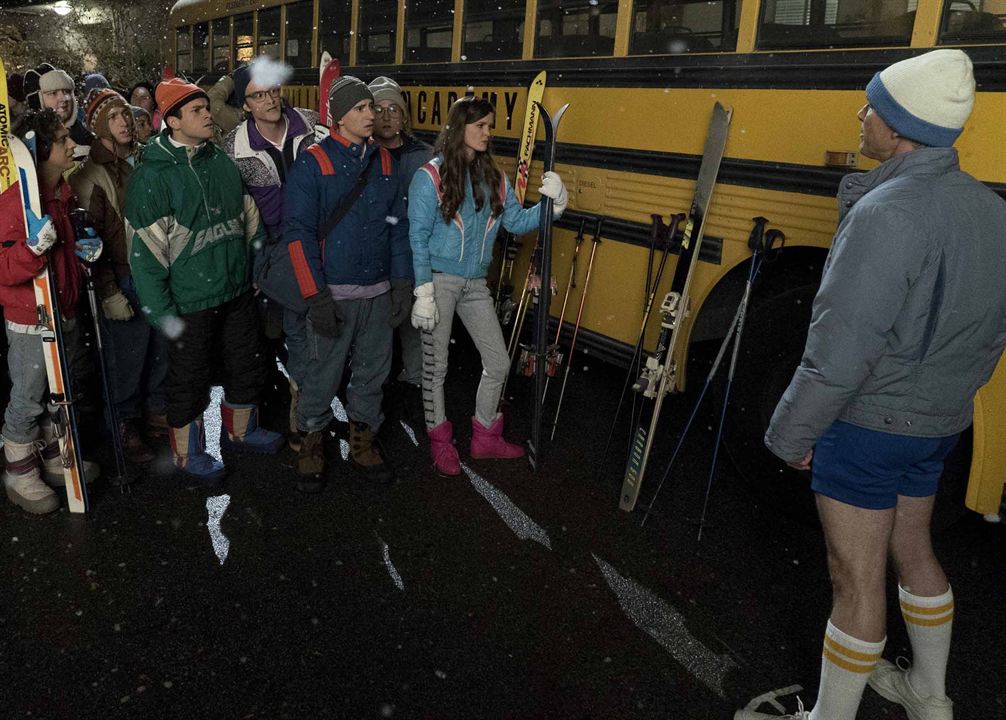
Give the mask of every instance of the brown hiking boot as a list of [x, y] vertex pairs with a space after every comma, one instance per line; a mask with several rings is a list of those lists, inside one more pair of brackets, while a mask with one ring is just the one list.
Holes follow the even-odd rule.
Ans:
[[297, 456], [296, 467], [297, 478], [296, 487], [300, 492], [311, 493], [319, 493], [324, 489], [326, 482], [325, 474], [324, 431], [303, 433], [301, 446]]
[[143, 465], [153, 461], [155, 454], [145, 442], [140, 433], [135, 421], [126, 420], [120, 423], [119, 430], [125, 460], [129, 463], [135, 465]]
[[395, 479], [394, 472], [384, 459], [380, 444], [374, 431], [365, 423], [350, 420], [350, 437], [349, 441], [350, 449], [349, 458], [350, 464], [368, 479], [383, 482], [389, 482]]
[[161, 415], [147, 414], [144, 421], [146, 434], [148, 438], [167, 441], [171, 429], [167, 421], [166, 415]]

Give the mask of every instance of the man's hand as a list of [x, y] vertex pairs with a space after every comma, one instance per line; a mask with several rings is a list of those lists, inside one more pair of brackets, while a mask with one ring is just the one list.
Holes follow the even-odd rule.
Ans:
[[134, 310], [125, 295], [121, 292], [116, 292], [102, 300], [102, 309], [105, 316], [108, 320], [117, 321], [129, 321], [134, 315]]
[[41, 256], [51, 248], [57, 240], [57, 235], [53, 224], [49, 215], [44, 215], [40, 218], [34, 214], [31, 209], [26, 208], [26, 212], [28, 224], [28, 237], [26, 243], [29, 249], [37, 256]]
[[306, 300], [308, 307], [308, 316], [311, 321], [314, 332], [323, 337], [336, 338], [340, 337], [342, 321], [338, 314], [338, 306], [327, 287], [320, 292]]
[[804, 471], [809, 471], [811, 468], [814, 451], [812, 447], [807, 452], [802, 460], [798, 461], [787, 461], [787, 464], [797, 470]]

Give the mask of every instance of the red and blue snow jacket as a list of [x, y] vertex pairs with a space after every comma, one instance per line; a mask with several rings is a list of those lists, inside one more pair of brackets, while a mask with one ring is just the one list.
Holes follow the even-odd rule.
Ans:
[[[284, 235], [302, 297], [308, 298], [323, 290], [326, 285], [352, 285], [369, 286], [393, 279], [411, 279], [413, 274], [405, 200], [405, 188], [397, 164], [390, 153], [373, 142], [358, 145], [333, 132], [330, 136], [301, 154], [292, 168], [286, 183]], [[318, 233], [333, 215], [369, 163], [372, 153], [380, 153], [369, 165], [367, 182], [362, 193], [337, 226], [319, 243]]]

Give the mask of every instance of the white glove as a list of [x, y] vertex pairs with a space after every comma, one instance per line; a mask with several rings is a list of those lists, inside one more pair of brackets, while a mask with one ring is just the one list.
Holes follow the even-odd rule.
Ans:
[[416, 298], [413, 307], [411, 317], [412, 325], [416, 328], [429, 332], [433, 330], [439, 321], [439, 314], [434, 295], [434, 286], [432, 282], [427, 282], [417, 287], [414, 291]]
[[553, 199], [553, 214], [555, 218], [559, 218], [567, 207], [568, 201], [568, 196], [567, 191], [559, 175], [553, 171], [547, 171], [542, 178], [542, 184], [538, 192], [543, 196], [548, 197]]

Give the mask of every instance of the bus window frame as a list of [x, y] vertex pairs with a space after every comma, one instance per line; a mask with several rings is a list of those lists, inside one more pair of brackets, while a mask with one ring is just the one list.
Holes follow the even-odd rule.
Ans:
[[[191, 72], [192, 62], [192, 22], [182, 25], [176, 26], [175, 31], [175, 67], [179, 73], [187, 73]], [[186, 51], [183, 53], [179, 43], [179, 36], [184, 32], [188, 40]], [[183, 71], [183, 64], [181, 61], [183, 55], [187, 57], [188, 61]]]
[[[289, 23], [288, 14], [291, 7], [300, 6], [310, 9], [310, 14], [312, 26], [316, 24], [314, 20], [318, 5], [314, 0], [295, 0], [282, 4], [281, 27], [281, 57], [283, 61], [292, 67], [299, 68], [309, 68], [314, 66], [314, 51], [316, 30], [313, 26], [308, 35], [308, 46], [306, 50], [307, 65], [293, 65], [290, 61], [288, 53], [289, 33]], [[298, 58], [305, 54], [298, 44]], [[301, 38], [297, 37], [298, 43]]]
[[[212, 18], [209, 20], [210, 24], [210, 72], [223, 72], [228, 73], [232, 70], [233, 50], [233, 31], [232, 16], [217, 18]], [[228, 67], [222, 71], [216, 67], [216, 57], [215, 50], [218, 48], [226, 48], [226, 54], [225, 59]], [[226, 44], [216, 45], [217, 36], [225, 34], [217, 30], [218, 26], [225, 26], [227, 40]]]
[[[409, 4], [399, 5], [399, 13], [405, 13], [401, 23], [403, 35], [402, 43], [403, 47], [403, 56], [400, 64], [446, 63], [452, 60], [455, 41], [455, 16], [457, 3], [453, 0], [444, 0], [450, 3], [450, 11], [444, 19], [444, 27], [449, 28], [450, 40], [447, 46], [446, 58], [414, 57], [409, 56], [410, 51], [437, 50], [443, 50], [443, 47], [431, 48], [426, 47], [422, 44], [418, 47], [410, 48], [408, 42], [410, 30], [419, 31], [420, 37], [424, 37], [432, 27], [428, 24], [421, 24], [417, 26], [410, 26], [409, 19]], [[438, 23], [435, 28], [439, 33], [444, 31]]]
[[[234, 69], [254, 58], [257, 44], [256, 35], [256, 22], [255, 12], [246, 12], [231, 16], [231, 64]], [[239, 44], [237, 26], [239, 18], [243, 19], [247, 16], [250, 17], [252, 22], [252, 32], [249, 34], [251, 39], [250, 44]], [[244, 60], [238, 57], [239, 50], [250, 47], [251, 51], [250, 57]]]
[[[968, 0], [946, 0], [942, 4], [936, 46], [959, 45], [997, 45], [1006, 44], [1006, 23], [1002, 27], [999, 37], [980, 36], [974, 37], [959, 31], [949, 34], [947, 28], [950, 22], [951, 16], [955, 4], [964, 4], [970, 6], [974, 9], [974, 4]], [[982, 12], [978, 14], [995, 16], [994, 14]]]
[[[386, 28], [381, 26], [378, 32], [371, 32], [363, 33], [360, 28], [361, 23], [364, 22], [364, 9], [368, 3], [390, 3], [395, 0], [353, 0], [355, 18], [354, 22], [355, 30], [355, 52], [352, 60], [355, 65], [390, 65], [399, 64], [398, 57], [398, 47], [402, 40], [402, 2], [395, 2], [395, 11], [391, 25]], [[359, 56], [365, 52], [373, 54], [377, 52], [373, 50], [364, 51], [362, 46], [364, 38], [390, 33], [390, 58], [374, 59], [364, 59]], [[381, 49], [382, 53], [387, 52]]]
[[275, 5], [265, 8], [260, 8], [255, 11], [254, 56], [257, 57], [263, 55], [262, 35], [261, 31], [262, 13], [270, 14], [276, 12], [276, 33], [274, 42], [271, 41], [266, 47], [276, 47], [276, 54], [270, 56], [277, 60], [282, 60], [283, 56], [283, 5]]
[[824, 50], [847, 51], [869, 48], [906, 48], [911, 46], [915, 27], [918, 21], [918, 11], [905, 11], [916, 13], [905, 37], [896, 37], [892, 35], [880, 36], [867, 36], [849, 39], [843, 42], [809, 40], [804, 42], [789, 44], [779, 41], [767, 45], [764, 32], [766, 25], [789, 27], [795, 30], [803, 29], [809, 32], [812, 27], [817, 31], [832, 33], [837, 35], [836, 25], [823, 24], [819, 27], [810, 25], [788, 25], [777, 23], [766, 23], [765, 16], [769, 6], [764, 0], [758, 0], [754, 51], [774, 52], [787, 51], [820, 51]]

